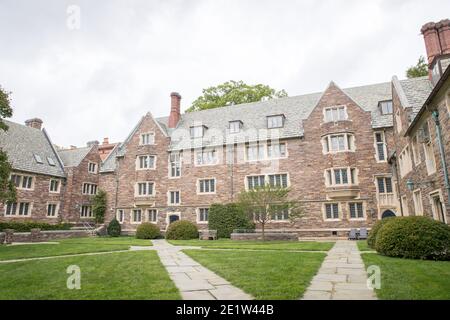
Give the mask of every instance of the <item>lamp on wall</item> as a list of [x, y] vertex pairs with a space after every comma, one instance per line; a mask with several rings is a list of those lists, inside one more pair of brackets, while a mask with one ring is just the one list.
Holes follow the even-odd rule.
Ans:
[[434, 184], [434, 181], [432, 180], [417, 182], [413, 182], [411, 178], [407, 180], [406, 185], [409, 191], [413, 191], [416, 186], [430, 186]]

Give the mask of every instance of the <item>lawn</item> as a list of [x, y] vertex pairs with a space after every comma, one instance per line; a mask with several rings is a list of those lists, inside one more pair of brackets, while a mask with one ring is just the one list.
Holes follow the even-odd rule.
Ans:
[[363, 252], [366, 251], [374, 251], [373, 249], [369, 247], [366, 240], [358, 240], [357, 243], [358, 249]]
[[415, 260], [387, 257], [372, 253], [363, 253], [362, 257], [366, 266], [375, 265], [381, 267], [381, 289], [376, 290], [378, 298], [390, 300], [430, 300], [435, 299], [450, 300], [450, 261], [433, 261]]
[[[134, 251], [92, 256], [66, 257], [57, 259], [41, 260], [0, 264], [0, 300], [13, 299], [27, 300], [32, 299], [99, 299], [103, 300], [114, 299], [180, 299], [179, 293], [160, 262], [156, 252], [150, 251]], [[78, 265], [81, 272], [81, 289], [68, 290], [66, 283], [69, 276], [66, 271], [69, 265]]]
[[308, 286], [312, 278], [317, 272], [325, 256], [325, 253], [320, 253], [274, 252], [248, 251], [244, 253], [240, 251], [196, 250], [184, 250], [184, 252], [204, 266], [215, 272], [232, 283], [257, 299], [288, 299], [295, 300], [301, 297]]
[[41, 244], [19, 245], [10, 246], [0, 245], [0, 261], [5, 260], [40, 257], [58, 256], [63, 255], [84, 253], [126, 250], [132, 245], [147, 246], [151, 245], [150, 240], [142, 240], [131, 237], [94, 237], [92, 238], [77, 238], [58, 240], [58, 244]]
[[335, 242], [313, 242], [305, 241], [301, 242], [297, 241], [245, 241], [225, 239], [220, 239], [218, 240], [169, 240], [170, 243], [174, 245], [185, 246], [197, 246], [206, 248], [229, 249], [240, 249], [263, 250], [294, 250], [317, 251], [329, 251], [333, 246]]

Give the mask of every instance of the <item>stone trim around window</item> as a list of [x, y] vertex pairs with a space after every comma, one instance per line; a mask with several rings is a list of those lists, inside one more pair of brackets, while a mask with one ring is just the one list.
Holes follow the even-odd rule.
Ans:
[[[217, 179], [214, 177], [207, 177], [205, 178], [198, 178], [196, 182], [196, 194], [199, 195], [213, 195], [217, 193]], [[208, 180], [213, 180], [214, 182], [214, 191], [212, 192], [201, 192], [200, 189], [200, 182], [202, 181], [206, 181]]]
[[[54, 219], [59, 217], [60, 203], [59, 201], [48, 201], [46, 204], [46, 217], [49, 218]], [[55, 211], [55, 215], [49, 215], [49, 205], [56, 205]]]

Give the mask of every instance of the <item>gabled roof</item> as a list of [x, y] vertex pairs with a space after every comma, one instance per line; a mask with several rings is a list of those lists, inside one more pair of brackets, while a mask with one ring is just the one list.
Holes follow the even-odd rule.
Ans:
[[103, 161], [100, 167], [100, 172], [111, 172], [115, 170], [116, 166], [116, 158], [118, 155], [118, 153], [122, 144], [123, 143], [117, 143], [115, 147], [113, 149], [109, 154], [107, 158]]
[[[233, 138], [235, 142], [244, 142], [258, 140], [260, 135], [267, 140], [267, 127], [266, 120], [267, 116], [285, 114], [285, 120], [284, 127], [276, 131], [278, 138], [287, 138], [303, 136], [303, 126], [302, 121], [308, 118], [310, 114], [317, 104], [323, 93], [318, 92], [309, 94], [271, 100], [260, 102], [235, 105], [183, 114], [176, 129], [170, 131], [171, 141], [170, 150], [177, 150], [221, 145], [225, 143], [225, 138]], [[377, 128], [392, 126], [392, 115], [381, 115], [378, 106], [379, 101], [392, 100], [391, 82], [343, 89], [343, 91], [365, 111], [371, 112], [372, 118], [372, 127]], [[202, 124], [209, 128], [202, 139], [190, 139], [189, 130], [190, 126]], [[241, 120], [243, 124], [242, 133], [227, 135], [228, 123], [233, 120]]]
[[65, 149], [59, 150], [57, 151], [63, 163], [64, 167], [75, 167], [79, 165], [91, 150], [92, 150], [93, 146], [89, 147], [88, 147], [69, 149]]
[[[12, 165], [13, 169], [23, 171], [61, 177], [66, 177], [59, 158], [45, 131], [23, 125], [9, 121], [3, 120], [10, 128], [6, 131], [0, 130], [0, 148], [8, 154], [8, 159]], [[42, 163], [38, 163], [35, 158], [35, 154], [41, 158]], [[48, 158], [52, 159], [55, 165], [50, 165]]]

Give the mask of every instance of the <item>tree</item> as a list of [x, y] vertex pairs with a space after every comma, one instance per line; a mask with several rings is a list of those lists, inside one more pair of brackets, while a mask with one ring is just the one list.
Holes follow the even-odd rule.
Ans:
[[288, 197], [290, 192], [289, 188], [272, 187], [269, 183], [264, 186], [252, 189], [240, 193], [238, 203], [247, 214], [254, 217], [255, 221], [261, 225], [263, 242], [265, 239], [265, 225], [275, 220], [276, 215], [284, 213], [287, 215], [292, 224], [295, 220], [303, 215], [303, 209], [298, 201], [289, 200]]
[[[0, 202], [14, 202], [16, 199], [16, 190], [14, 184], [10, 180], [10, 176], [12, 169], [12, 167], [8, 159], [7, 153], [0, 148]], [[5, 92], [0, 85], [0, 131], [7, 131], [8, 127], [2, 119], [7, 118], [12, 117], [13, 111], [10, 105], [10, 92]]]
[[251, 102], [258, 102], [267, 99], [279, 98], [288, 96], [285, 90], [278, 91], [266, 85], [261, 84], [253, 85], [248, 85], [241, 81], [234, 81], [232, 80], [214, 87], [210, 87], [202, 90], [203, 94], [195, 100], [190, 108], [185, 111], [190, 112], [203, 110]]
[[414, 78], [418, 77], [427, 76], [428, 74], [428, 65], [425, 61], [425, 58], [422, 56], [421, 55], [416, 65], [409, 68], [406, 73], [407, 78]]
[[99, 190], [99, 192], [93, 197], [92, 202], [92, 208], [94, 216], [96, 223], [103, 223], [107, 205], [107, 194], [104, 190]]

